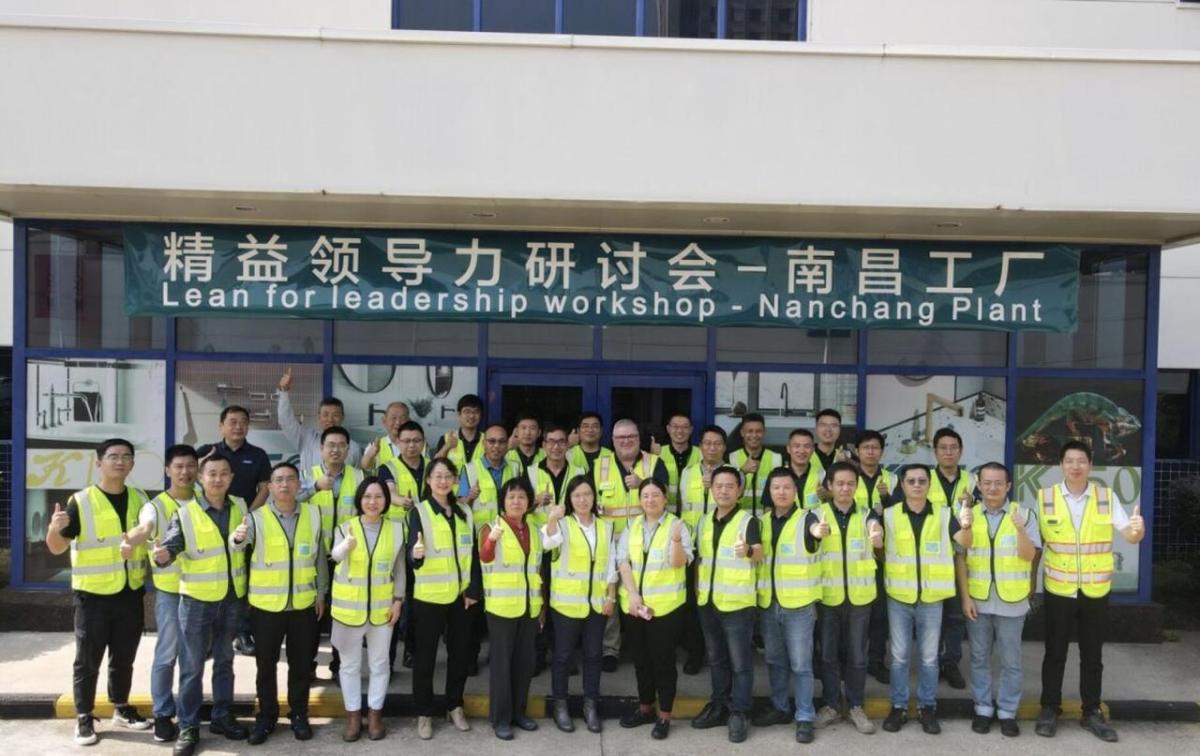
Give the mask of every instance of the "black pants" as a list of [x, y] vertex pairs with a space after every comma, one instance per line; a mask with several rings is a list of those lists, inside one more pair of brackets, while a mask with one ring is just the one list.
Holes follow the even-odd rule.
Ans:
[[577, 644], [582, 643], [583, 655], [583, 688], [585, 698], [599, 699], [599, 683], [602, 670], [603, 638], [607, 617], [590, 609], [587, 618], [577, 619], [567, 617], [556, 610], [551, 610], [550, 615], [554, 629], [554, 651], [552, 667], [552, 693], [556, 698], [567, 699], [571, 658]]
[[688, 573], [686, 597], [686, 604], [679, 611], [684, 614], [681, 624], [679, 639], [679, 644], [685, 651], [689, 660], [703, 660], [705, 652], [704, 639], [698, 612], [695, 584], [696, 578], [696, 564], [688, 565]]
[[677, 678], [675, 647], [685, 616], [685, 611], [681, 608], [668, 614], [645, 620], [621, 613], [624, 637], [634, 661], [639, 701], [642, 705], [654, 705], [656, 698], [661, 712], [667, 713], [671, 712], [676, 694]]
[[277, 667], [281, 654], [281, 647], [286, 640], [288, 672], [287, 684], [290, 714], [307, 716], [309, 695], [312, 678], [312, 662], [318, 642], [318, 624], [315, 611], [312, 607], [307, 609], [278, 612], [268, 612], [251, 607], [251, 625], [256, 643], [256, 690], [261, 716], [273, 723], [279, 718]]
[[882, 565], [876, 570], [877, 598], [871, 605], [868, 635], [869, 637], [868, 666], [886, 666], [885, 661], [889, 635], [887, 611], [887, 600]]
[[74, 596], [74, 625], [76, 648], [73, 676], [73, 692], [77, 714], [90, 714], [93, 709], [100, 665], [107, 651], [107, 692], [109, 700], [116, 704], [128, 703], [136, 651], [144, 628], [143, 591], [128, 591], [108, 596], [75, 591]]
[[1042, 684], [1041, 705], [1060, 708], [1062, 699], [1062, 683], [1072, 631], [1077, 631], [1080, 656], [1080, 694], [1084, 716], [1100, 709], [1102, 680], [1102, 647], [1108, 624], [1108, 596], [1093, 599], [1080, 595], [1076, 598], [1065, 598], [1046, 592], [1044, 600], [1045, 624], [1045, 650], [1042, 668]]
[[513, 619], [498, 617], [489, 613], [486, 617], [489, 639], [489, 668], [490, 720], [493, 725], [512, 722], [516, 716], [524, 716], [528, 700], [528, 693], [534, 667], [535, 637], [538, 632], [538, 621], [527, 616]]
[[[405, 601], [402, 607], [400, 619], [391, 637], [389, 652], [389, 668], [394, 670], [397, 653], [398, 644], [403, 634], [405, 651], [414, 652], [416, 647], [414, 628], [414, 624], [412, 620], [412, 601]], [[406, 569], [405, 574], [406, 597], [412, 597], [414, 590], [414, 573], [413, 569]]]
[[414, 701], [418, 716], [431, 716], [435, 714], [433, 696], [433, 679], [439, 642], [443, 634], [446, 638], [447, 662], [445, 685], [445, 705], [447, 710], [462, 706], [470, 649], [470, 632], [475, 613], [464, 608], [463, 600], [460, 596], [449, 604], [438, 604], [412, 599], [416, 646], [414, 653], [413, 684]]

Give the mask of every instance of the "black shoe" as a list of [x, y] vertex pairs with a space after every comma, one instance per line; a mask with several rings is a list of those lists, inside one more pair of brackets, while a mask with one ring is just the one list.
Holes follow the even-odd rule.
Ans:
[[796, 731], [795, 738], [798, 743], [807, 744], [814, 742], [814, 727], [812, 722], [808, 721], [801, 721], [796, 723]]
[[729, 710], [723, 704], [715, 704], [711, 702], [705, 704], [700, 713], [692, 720], [691, 724], [692, 728], [699, 729], [707, 729], [727, 725], [730, 718]]
[[156, 742], [170, 742], [175, 740], [178, 734], [178, 730], [171, 717], [162, 716], [154, 718], [153, 731], [153, 737]]
[[683, 668], [683, 673], [690, 676], [699, 674], [703, 665], [703, 657], [698, 655], [695, 656], [689, 655], [685, 661]]
[[1020, 728], [1016, 720], [1017, 719], [998, 719], [1001, 734], [1006, 737], [1018, 737], [1020, 734]]
[[748, 731], [746, 718], [744, 713], [740, 712], [731, 712], [728, 718], [728, 738], [731, 743], [740, 743], [745, 741], [747, 737]]
[[898, 732], [901, 728], [908, 720], [907, 710], [899, 707], [893, 707], [884, 721], [882, 725], [883, 730], [890, 732]]
[[1054, 737], [1056, 733], [1057, 725], [1058, 712], [1056, 707], [1043, 706], [1039, 715], [1035, 729], [1035, 733], [1040, 736], [1047, 737]]
[[402, 665], [406, 668], [411, 669], [414, 665], [414, 657], [412, 652], [406, 649], [405, 649], [403, 653], [402, 660]]
[[565, 732], [573, 732], [575, 727], [569, 712], [568, 701], [564, 698], [555, 698], [552, 703], [552, 714], [556, 725], [559, 730]]
[[972, 720], [971, 728], [975, 733], [982, 734], [987, 734], [990, 732], [990, 728], [992, 717], [975, 714]]
[[941, 733], [941, 728], [936, 716], [936, 710], [931, 707], [924, 707], [919, 710], [919, 720], [922, 726], [923, 731], [927, 734], [935, 735]]
[[263, 716], [259, 715], [255, 720], [255, 723], [247, 739], [248, 745], [260, 745], [265, 743], [275, 728], [274, 722]]
[[295, 715], [291, 717], [291, 728], [296, 740], [305, 741], [312, 739], [314, 734], [308, 719], [307, 715]]
[[502, 740], [509, 741], [514, 740], [514, 734], [511, 725], [508, 723], [497, 723], [494, 727], [494, 733], [497, 738]]
[[611, 655], [604, 655], [602, 659], [602, 671], [606, 673], [612, 673], [616, 671], [618, 667], [618, 657]]
[[174, 746], [173, 751], [174, 756], [191, 756], [195, 751], [198, 741], [198, 733], [199, 731], [197, 727], [190, 727], [181, 729]]
[[74, 737], [75, 745], [86, 746], [95, 744], [98, 740], [98, 736], [95, 730], [94, 723], [94, 719], [91, 714], [82, 714], [77, 716], [77, 720]]
[[777, 709], [772, 705], [767, 705], [756, 714], [752, 719], [753, 726], [758, 727], [766, 727], [775, 725], [786, 724], [793, 720], [791, 713]]
[[512, 724], [522, 730], [529, 732], [536, 731], [539, 727], [537, 722], [528, 716], [521, 715], [514, 717]]
[[245, 656], [254, 656], [256, 648], [253, 638], [248, 634], [238, 634], [233, 641], [232, 646], [235, 652]]
[[620, 718], [620, 726], [624, 728], [632, 728], [656, 722], [657, 718], [656, 712], [652, 709], [648, 711], [643, 711], [640, 706], [634, 706], [636, 707]]
[[953, 664], [943, 664], [940, 670], [940, 677], [945, 680], [950, 687], [957, 690], [965, 689], [966, 683], [957, 665]]
[[1106, 742], [1118, 742], [1118, 734], [1109, 724], [1101, 711], [1095, 711], [1085, 716], [1080, 720], [1080, 725], [1100, 739]]
[[587, 729], [593, 733], [601, 733], [603, 728], [601, 719], [598, 710], [598, 702], [594, 699], [585, 698], [583, 704], [583, 715]]
[[652, 738], [658, 740], [664, 740], [669, 736], [670, 724], [670, 720], [664, 719], [658, 719], [655, 723], [651, 733]]
[[888, 667], [880, 662], [868, 664], [867, 673], [874, 678], [880, 683], [886, 685], [890, 685], [890, 671]]
[[232, 715], [228, 715], [222, 720], [213, 720], [210, 724], [210, 732], [219, 735], [223, 735], [230, 740], [242, 740], [247, 739], [249, 733], [246, 727], [238, 722]]

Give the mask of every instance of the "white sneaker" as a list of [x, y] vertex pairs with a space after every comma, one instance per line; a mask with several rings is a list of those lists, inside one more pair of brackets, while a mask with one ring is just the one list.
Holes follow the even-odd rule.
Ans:
[[876, 731], [876, 727], [866, 714], [864, 709], [860, 706], [855, 706], [850, 708], [848, 714], [848, 718], [860, 734], [871, 734]]
[[112, 722], [114, 726], [118, 726], [133, 730], [147, 730], [151, 728], [152, 723], [140, 715], [134, 706], [127, 704], [115, 707], [112, 717]]
[[433, 736], [432, 718], [427, 716], [419, 716], [417, 719], [417, 730], [419, 738], [423, 740], [430, 740]]
[[447, 718], [458, 731], [470, 731], [471, 727], [465, 714], [464, 708], [460, 706], [452, 709], [447, 713]]
[[89, 714], [77, 715], [77, 720], [74, 737], [74, 741], [77, 745], [84, 746], [92, 745], [98, 742], [98, 737], [94, 728], [94, 718]]
[[840, 720], [841, 716], [839, 712], [831, 707], [827, 705], [821, 708], [817, 713], [814, 723], [814, 728], [823, 728]]

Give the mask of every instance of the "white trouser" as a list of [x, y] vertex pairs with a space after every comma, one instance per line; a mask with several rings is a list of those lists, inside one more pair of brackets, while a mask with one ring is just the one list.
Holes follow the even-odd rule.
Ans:
[[363, 655], [362, 648], [364, 637], [366, 640], [369, 676], [368, 689], [368, 705], [371, 709], [382, 710], [388, 687], [390, 672], [390, 643], [393, 627], [389, 625], [376, 626], [368, 623], [360, 627], [349, 627], [335, 620], [332, 625], [331, 642], [340, 654], [339, 680], [343, 695], [345, 710], [350, 711], [359, 711], [362, 705], [361, 674]]

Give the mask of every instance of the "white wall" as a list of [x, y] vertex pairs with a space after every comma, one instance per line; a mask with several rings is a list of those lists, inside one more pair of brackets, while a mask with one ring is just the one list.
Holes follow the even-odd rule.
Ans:
[[1004, 46], [1125, 49], [1200, 49], [1200, 8], [1182, 6], [1171, 0], [809, 0], [810, 41], [845, 44], [923, 44], [965, 46]]
[[1162, 251], [1158, 362], [1159, 368], [1200, 369], [1200, 342], [1194, 329], [1200, 318], [1200, 244], [1196, 244]]
[[13, 228], [10, 222], [0, 218], [0, 346], [11, 346], [13, 342], [13, 297], [14, 293], [13, 284], [14, 273], [13, 242]]
[[363, 28], [381, 30], [391, 29], [391, 0], [0, 0], [0, 14], [25, 14], [62, 17], [124, 19], [147, 19], [169, 21], [206, 22], [273, 26], [278, 28], [309, 27]]

